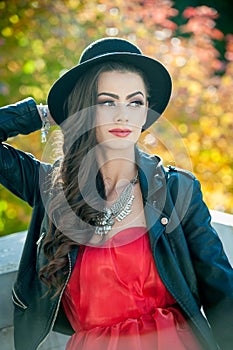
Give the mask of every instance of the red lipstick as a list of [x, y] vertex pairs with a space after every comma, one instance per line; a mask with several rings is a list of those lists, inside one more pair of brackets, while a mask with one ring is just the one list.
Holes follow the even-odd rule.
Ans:
[[132, 131], [129, 129], [114, 128], [114, 129], [109, 130], [110, 133], [118, 137], [127, 137]]

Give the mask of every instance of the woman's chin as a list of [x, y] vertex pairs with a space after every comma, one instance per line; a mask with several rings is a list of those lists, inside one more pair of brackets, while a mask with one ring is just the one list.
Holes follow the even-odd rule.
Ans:
[[118, 140], [114, 139], [115, 140], [109, 140], [98, 144], [99, 146], [107, 151], [108, 150], [116, 151], [118, 150], [122, 152], [122, 151], [126, 150], [126, 151], [130, 149], [134, 149], [134, 147], [136, 142], [131, 140], [123, 139]]

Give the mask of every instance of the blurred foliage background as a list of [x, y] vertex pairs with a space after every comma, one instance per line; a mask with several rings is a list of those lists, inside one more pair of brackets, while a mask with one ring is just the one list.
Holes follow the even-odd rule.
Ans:
[[[12, 0], [0, 2], [0, 106], [10, 104], [29, 96], [34, 97], [36, 101], [45, 103], [51, 84], [68, 69], [77, 63], [83, 48], [93, 40], [106, 36], [120, 36], [128, 39], [139, 45], [145, 54], [155, 57], [165, 64], [173, 77], [173, 93], [171, 102], [163, 117], [142, 136], [139, 144], [149, 152], [161, 155], [165, 163], [192, 170], [201, 182], [205, 200], [211, 209], [233, 213], [233, 159], [232, 155], [233, 145], [233, 37], [230, 16], [231, 1], [207, 1], [133, 0], [90, 0], [86, 1], [64, 0], [51, 1], [47, 0], [34, 1]], [[32, 209], [0, 186], [0, 235], [26, 230]], [[39, 131], [27, 136], [20, 136], [7, 140], [10, 144], [33, 154], [40, 159], [45, 146], [40, 143], [40, 135]]]

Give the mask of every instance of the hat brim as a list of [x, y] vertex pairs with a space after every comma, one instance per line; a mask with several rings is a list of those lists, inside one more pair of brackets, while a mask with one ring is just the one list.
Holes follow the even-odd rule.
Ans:
[[78, 78], [82, 75], [91, 67], [97, 64], [112, 61], [120, 62], [133, 65], [141, 70], [145, 75], [150, 87], [149, 110], [147, 120], [143, 128], [143, 130], [147, 129], [150, 125], [156, 121], [165, 109], [170, 99], [172, 87], [171, 78], [166, 68], [158, 61], [150, 57], [135, 53], [121, 52], [117, 52], [99, 56], [79, 64], [72, 68], [63, 75], [54, 83], [49, 92], [47, 101], [50, 112], [53, 118], [59, 126], [67, 117], [64, 110], [64, 104], [68, 96], [74, 87]]

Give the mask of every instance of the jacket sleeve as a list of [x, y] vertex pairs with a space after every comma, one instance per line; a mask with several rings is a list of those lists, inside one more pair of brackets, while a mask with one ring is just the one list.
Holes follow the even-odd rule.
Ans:
[[226, 350], [232, 349], [233, 339], [233, 270], [227, 258], [218, 235], [211, 225], [211, 217], [208, 209], [202, 198], [202, 194], [198, 180], [194, 178], [193, 185], [189, 187], [191, 192], [190, 199], [189, 208], [184, 217], [182, 223], [183, 228], [186, 236], [198, 282], [200, 295], [204, 311], [213, 331], [214, 336], [221, 349]]
[[25, 135], [37, 130], [41, 128], [41, 120], [37, 110], [35, 101], [31, 97], [21, 101], [15, 104], [10, 105], [0, 108], [0, 141], [6, 141], [7, 138], [15, 136], [19, 134], [23, 134]]
[[32, 207], [40, 196], [40, 179], [42, 180], [46, 175], [51, 166], [40, 162], [31, 155], [25, 152], [18, 150], [7, 144], [2, 142], [8, 138], [20, 134], [28, 134], [39, 129], [41, 126], [41, 121], [37, 110], [35, 101], [31, 98], [29, 98], [12, 105], [10, 105], [0, 108], [0, 183], [17, 196], [29, 203]]

